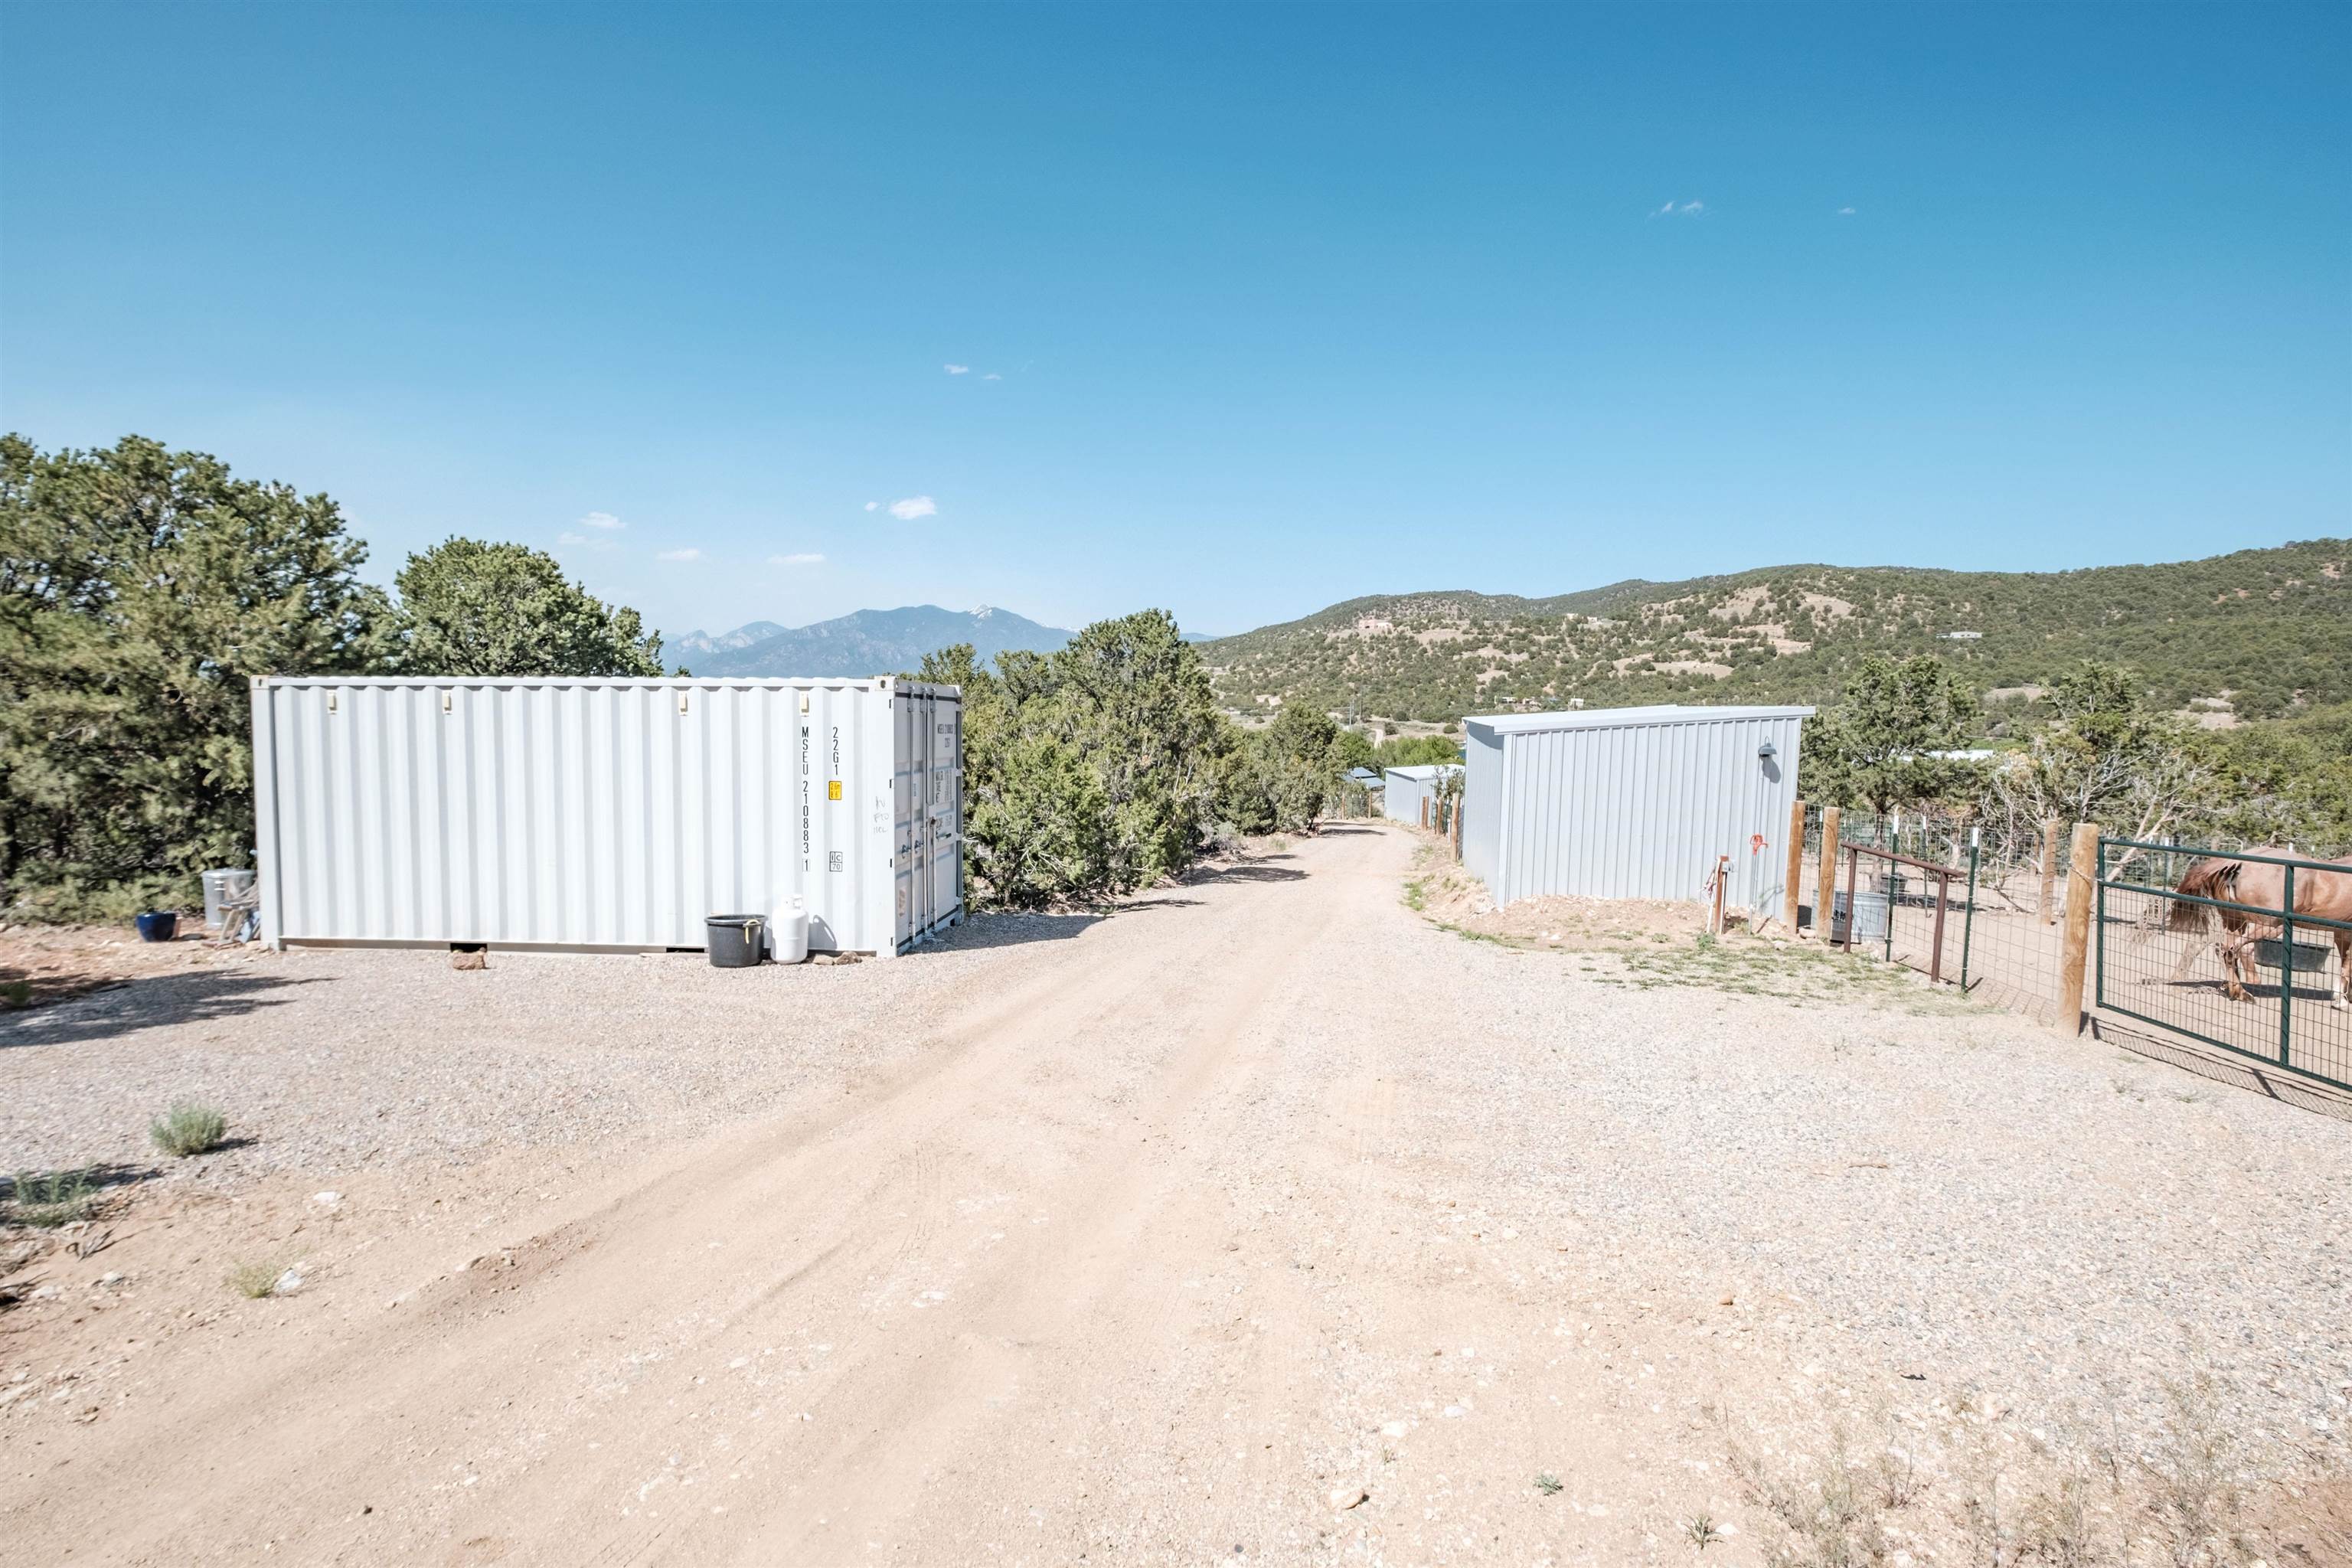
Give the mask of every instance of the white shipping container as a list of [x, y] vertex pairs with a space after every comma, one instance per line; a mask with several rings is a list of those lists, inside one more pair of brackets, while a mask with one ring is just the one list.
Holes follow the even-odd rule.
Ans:
[[803, 900], [812, 950], [896, 954], [961, 918], [960, 689], [897, 679], [270, 678], [253, 682], [257, 842], [263, 938], [271, 943], [463, 943], [607, 949], [703, 949], [708, 915], [772, 912]]

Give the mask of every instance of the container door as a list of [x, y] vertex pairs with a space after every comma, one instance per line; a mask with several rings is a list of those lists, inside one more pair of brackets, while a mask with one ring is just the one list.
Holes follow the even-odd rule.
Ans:
[[903, 709], [909, 743], [907, 779], [908, 811], [907, 837], [909, 846], [908, 927], [901, 934], [901, 941], [913, 941], [927, 932], [931, 923], [930, 904], [929, 846], [925, 802], [930, 768], [931, 750], [929, 715], [931, 703], [928, 696], [908, 698]]
[[961, 703], [955, 700], [932, 700], [929, 730], [933, 738], [931, 765], [929, 780], [929, 826], [931, 842], [931, 907], [933, 921], [943, 921], [960, 913], [961, 906]]

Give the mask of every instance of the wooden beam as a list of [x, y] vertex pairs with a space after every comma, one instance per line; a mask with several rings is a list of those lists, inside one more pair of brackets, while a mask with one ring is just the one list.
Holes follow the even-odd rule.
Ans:
[[2076, 824], [2072, 836], [2066, 895], [2058, 1027], [2066, 1034], [2078, 1034], [2083, 1026], [2088, 948], [2096, 894], [2099, 827], [2095, 824]]
[[2040, 907], [2045, 926], [2055, 923], [2057, 913], [2054, 897], [2058, 837], [2061, 825], [2057, 818], [2043, 821], [2040, 871]]
[[1833, 928], [1832, 912], [1834, 908], [1840, 833], [1841, 808], [1831, 805], [1822, 813], [1822, 835], [1814, 927], [1815, 934], [1826, 942]]
[[[1787, 852], [1783, 920], [1791, 937], [1799, 933], [1804, 837], [1805, 805], [1801, 798], [1792, 802]], [[1816, 926], [1821, 923], [1817, 914]]]

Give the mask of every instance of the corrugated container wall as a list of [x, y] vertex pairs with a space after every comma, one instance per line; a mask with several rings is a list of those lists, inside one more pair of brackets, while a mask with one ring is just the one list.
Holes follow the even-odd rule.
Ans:
[[1497, 905], [1542, 895], [1685, 900], [1700, 898], [1718, 854], [1732, 857], [1726, 903], [1769, 912], [1780, 908], [1802, 721], [1813, 710], [1690, 707], [1468, 719], [1464, 861], [1487, 885]]
[[1428, 804], [1431, 823], [1434, 824], [1439, 795], [1437, 784], [1444, 776], [1461, 772], [1458, 766], [1444, 764], [1422, 764], [1386, 769], [1383, 775], [1383, 812], [1389, 818], [1409, 824], [1419, 824], [1423, 801]]
[[282, 942], [473, 942], [530, 946], [702, 949], [709, 914], [772, 912], [803, 899], [813, 949], [896, 953], [961, 917], [961, 702], [957, 688], [894, 680], [487, 679], [267, 679], [254, 682], [257, 844], [265, 940]]

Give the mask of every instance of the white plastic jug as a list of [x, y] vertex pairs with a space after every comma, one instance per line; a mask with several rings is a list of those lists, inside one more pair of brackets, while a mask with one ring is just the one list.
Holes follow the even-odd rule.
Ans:
[[795, 895], [774, 911], [771, 925], [772, 957], [777, 963], [791, 964], [804, 962], [808, 955], [809, 920], [803, 899]]

